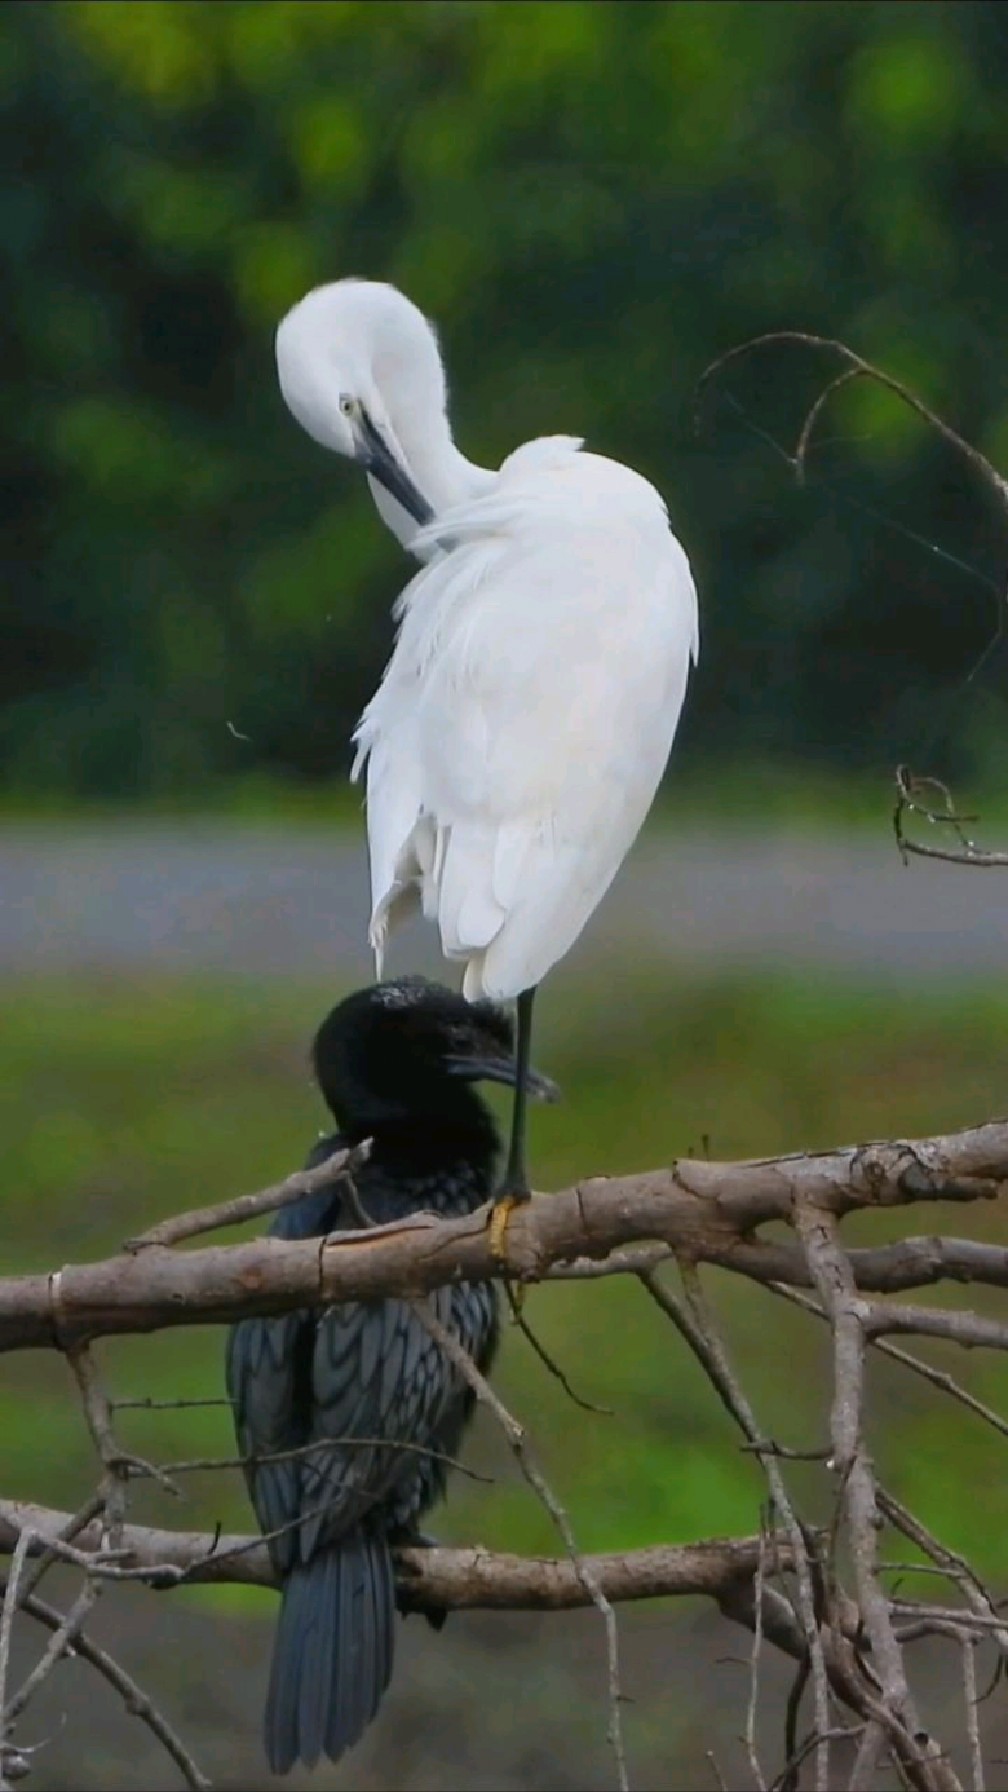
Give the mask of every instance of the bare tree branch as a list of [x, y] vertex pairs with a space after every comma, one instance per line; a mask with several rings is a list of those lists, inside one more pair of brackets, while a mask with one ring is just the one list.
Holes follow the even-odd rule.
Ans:
[[967, 1348], [984, 1347], [1004, 1350], [1008, 1347], [1008, 1325], [969, 1311], [946, 1311], [919, 1306], [875, 1303], [858, 1300], [856, 1304], [859, 1322], [867, 1336], [879, 1337], [892, 1333], [935, 1337], [957, 1343]]
[[[591, 1597], [570, 1559], [520, 1556], [477, 1548], [434, 1547], [395, 1548], [396, 1577], [416, 1609], [566, 1610], [592, 1605]], [[753, 1582], [760, 1555], [760, 1535], [755, 1535], [581, 1557], [614, 1603], [692, 1594], [730, 1601], [740, 1585]], [[157, 1579], [165, 1569], [184, 1573], [188, 1582], [276, 1587], [278, 1583], [266, 1546], [258, 1536], [177, 1531], [127, 1524], [121, 1542], [132, 1563]], [[58, 1538], [71, 1517], [70, 1513], [23, 1502], [0, 1500], [0, 1554], [12, 1554], [22, 1536], [27, 1537], [24, 1554], [30, 1559]], [[99, 1557], [103, 1549], [102, 1526], [94, 1521], [77, 1534], [79, 1550]], [[782, 1534], [768, 1541], [782, 1567], [790, 1568], [790, 1547]]]
[[[931, 1234], [904, 1238], [882, 1246], [852, 1248], [847, 1253], [860, 1292], [894, 1293], [949, 1281], [1008, 1287], [1008, 1247], [982, 1241]], [[813, 1287], [813, 1279], [799, 1247], [777, 1239], [744, 1236], [721, 1265], [769, 1287], [783, 1281], [794, 1287]], [[549, 1270], [547, 1280], [594, 1280], [620, 1274], [635, 1274], [673, 1260], [676, 1252], [668, 1245], [654, 1242], [615, 1250], [598, 1262], [580, 1258], [572, 1263], [557, 1263]]]
[[764, 1279], [788, 1280], [787, 1264], [752, 1230], [770, 1219], [790, 1220], [801, 1197], [812, 1191], [819, 1206], [839, 1216], [857, 1209], [893, 1208], [928, 1201], [994, 1200], [1008, 1181], [1008, 1122], [996, 1121], [958, 1133], [917, 1141], [891, 1141], [728, 1164], [681, 1158], [669, 1168], [623, 1178], [593, 1179], [524, 1206], [512, 1215], [507, 1234], [508, 1262], [502, 1266], [490, 1248], [487, 1208], [459, 1221], [421, 1215], [390, 1225], [302, 1241], [261, 1239], [239, 1245], [178, 1252], [156, 1246], [55, 1273], [0, 1279], [0, 1349], [69, 1345], [82, 1338], [236, 1319], [251, 1312], [277, 1312], [305, 1303], [416, 1295], [460, 1277], [479, 1280], [504, 1273], [517, 1281], [542, 1279], [557, 1263], [599, 1258], [642, 1241], [662, 1240], [684, 1258], [738, 1268]]
[[838, 1481], [838, 1507], [849, 1538], [859, 1607], [872, 1645], [872, 1659], [881, 1681], [884, 1702], [879, 1715], [909, 1779], [922, 1792], [936, 1792], [938, 1782], [916, 1737], [921, 1727], [907, 1684], [900, 1647], [893, 1633], [889, 1604], [877, 1574], [878, 1523], [874, 1477], [862, 1437], [865, 1338], [852, 1272], [837, 1239], [834, 1215], [806, 1201], [797, 1207], [796, 1224], [824, 1307], [830, 1315], [834, 1341], [834, 1395], [830, 1425], [834, 1448], [832, 1465]]

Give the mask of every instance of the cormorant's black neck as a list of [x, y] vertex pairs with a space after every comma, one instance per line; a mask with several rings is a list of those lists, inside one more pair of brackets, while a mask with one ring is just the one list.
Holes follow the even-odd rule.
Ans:
[[403, 1077], [401, 1085], [377, 1086], [377, 1080], [355, 1076], [353, 1065], [343, 1064], [338, 1085], [320, 1076], [322, 1093], [344, 1137], [355, 1143], [370, 1138], [376, 1151], [381, 1147], [398, 1155], [410, 1150], [428, 1162], [439, 1157], [454, 1162], [461, 1156], [495, 1159], [501, 1144], [492, 1113], [473, 1083], [460, 1077], [429, 1073], [425, 1079]]
[[369, 1124], [342, 1125], [341, 1131], [352, 1144], [369, 1137], [372, 1141], [371, 1162], [399, 1171], [432, 1174], [442, 1167], [448, 1169], [461, 1162], [467, 1162], [491, 1181], [501, 1147], [498, 1130], [490, 1112], [477, 1096], [466, 1113], [386, 1116]]
[[[306, 1167], [313, 1168], [337, 1151], [371, 1138], [371, 1151], [365, 1165], [353, 1176], [358, 1201], [371, 1223], [379, 1224], [402, 1216], [402, 1212], [425, 1207], [457, 1215], [474, 1210], [488, 1199], [495, 1185], [500, 1148], [500, 1138], [490, 1112], [478, 1103], [480, 1111], [467, 1126], [436, 1120], [403, 1119], [367, 1129], [343, 1125], [338, 1133], [320, 1139], [309, 1154]], [[271, 1236], [289, 1239], [321, 1235], [358, 1221], [338, 1181], [279, 1210], [268, 1227]]]

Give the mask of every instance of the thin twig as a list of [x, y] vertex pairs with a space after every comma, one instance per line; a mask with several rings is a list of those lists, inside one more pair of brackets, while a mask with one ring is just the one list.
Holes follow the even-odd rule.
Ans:
[[0, 1613], [0, 1792], [10, 1792], [4, 1767], [7, 1744], [7, 1722], [6, 1718], [7, 1696], [6, 1689], [9, 1670], [10, 1651], [14, 1614], [18, 1604], [18, 1590], [20, 1578], [32, 1541], [32, 1533], [22, 1533], [17, 1542], [5, 1588], [2, 1609]]
[[805, 483], [807, 453], [816, 422], [831, 397], [844, 386], [860, 378], [868, 376], [868, 369], [864, 367], [852, 367], [837, 376], [825, 386], [808, 411], [797, 441], [792, 461], [797, 482], [800, 486]]
[[231, 1402], [226, 1395], [214, 1397], [189, 1397], [174, 1399], [156, 1399], [149, 1396], [136, 1398], [110, 1399], [108, 1403], [110, 1412], [130, 1410], [158, 1411], [175, 1410], [186, 1410], [194, 1408], [226, 1407], [230, 1408]]
[[985, 1792], [984, 1763], [979, 1728], [974, 1643], [970, 1637], [963, 1635], [961, 1641], [965, 1718], [971, 1758], [973, 1792]]
[[886, 1733], [884, 1727], [876, 1720], [865, 1725], [849, 1779], [849, 1792], [869, 1792], [886, 1744]]
[[866, 1726], [860, 1725], [835, 1725], [821, 1739], [816, 1731], [811, 1732], [789, 1757], [784, 1767], [771, 1784], [770, 1792], [783, 1792], [787, 1783], [797, 1784], [796, 1775], [799, 1768], [816, 1747], [820, 1740], [849, 1742], [857, 1738]]
[[[847, 1254], [860, 1293], [895, 1293], [948, 1281], [1008, 1287], [1008, 1248], [976, 1239], [934, 1236], [905, 1237], [883, 1246], [850, 1249]], [[782, 1241], [745, 1234], [719, 1257], [702, 1249], [700, 1256], [768, 1287], [776, 1282], [791, 1286], [812, 1287], [804, 1256], [797, 1247]], [[554, 1264], [543, 1280], [592, 1280], [654, 1268], [674, 1259], [676, 1253], [668, 1244], [636, 1246], [614, 1251], [597, 1262], [581, 1258], [571, 1264]], [[979, 1188], [974, 1184], [973, 1197], [982, 1198]], [[998, 1184], [1008, 1179], [998, 1176]]]
[[[976, 816], [962, 816], [956, 809], [948, 786], [935, 777], [915, 775], [906, 764], [896, 767], [895, 777], [897, 796], [892, 818], [897, 847], [905, 865], [909, 855], [986, 868], [1003, 868], [1008, 865], [1008, 853], [980, 848], [965, 832], [964, 823], [978, 820]], [[904, 817], [907, 813], [921, 815], [930, 825], [951, 827], [959, 842], [957, 849], [928, 846], [908, 838], [904, 826]], [[936, 810], [921, 800], [924, 791], [934, 791], [943, 798], [944, 810]]]
[[[108, 1523], [109, 1537], [113, 1547], [117, 1546], [126, 1517], [129, 1474], [139, 1461], [121, 1450], [115, 1437], [107, 1395], [101, 1382], [93, 1353], [87, 1343], [76, 1343], [66, 1350], [67, 1361], [77, 1383], [88, 1428], [105, 1471], [101, 1492]], [[149, 1464], [143, 1463], [143, 1469], [172, 1490], [170, 1480]]]
[[713, 1751], [709, 1749], [705, 1751], [705, 1757], [710, 1765], [715, 1782], [719, 1792], [727, 1792], [727, 1786]]
[[[705, 391], [713, 379], [723, 368], [759, 347], [775, 344], [796, 344], [827, 349], [841, 357], [851, 372], [870, 379], [891, 391], [913, 410], [963, 457], [994, 494], [1002, 509], [1008, 509], [1008, 483], [987, 458], [927, 405], [908, 387], [894, 376], [865, 359], [839, 340], [800, 330], [785, 330], [763, 333], [728, 351], [709, 364], [696, 386], [697, 421]], [[807, 430], [803, 429], [802, 438], [807, 449]], [[813, 408], [816, 413], [821, 409], [821, 400]]]
[[779, 1792], [798, 1792], [798, 1769], [807, 1752], [814, 1746], [819, 1731], [813, 1730], [808, 1749], [804, 1750], [797, 1742], [798, 1722], [803, 1697], [810, 1673], [810, 1659], [807, 1651], [804, 1659], [798, 1663], [795, 1675], [789, 1688], [785, 1711], [785, 1765], [775, 1783], [775, 1792], [779, 1784]]
[[69, 1522], [63, 1527], [54, 1543], [45, 1548], [24, 1583], [24, 1593], [29, 1594], [36, 1591], [43, 1577], [57, 1557], [56, 1543], [69, 1543], [105, 1509], [104, 1493], [98, 1492], [89, 1497], [82, 1507], [70, 1517]]
[[547, 1511], [561, 1537], [576, 1574], [604, 1621], [608, 1653], [609, 1739], [615, 1756], [619, 1792], [630, 1792], [623, 1742], [620, 1706], [622, 1697], [619, 1667], [618, 1635], [614, 1610], [597, 1579], [579, 1551], [565, 1509], [553, 1493], [533, 1457], [524, 1427], [514, 1418], [450, 1330], [441, 1321], [429, 1300], [418, 1300], [410, 1303], [420, 1320], [482, 1404], [494, 1413], [511, 1447], [523, 1475]]
[[[894, 1595], [889, 1602], [893, 1613], [912, 1618], [925, 1629], [929, 1626], [943, 1626], [948, 1634], [954, 1634], [957, 1641], [964, 1634], [978, 1633], [982, 1637], [989, 1632], [996, 1633], [1001, 1626], [1001, 1620], [996, 1617], [955, 1607], [900, 1598]], [[938, 1634], [934, 1628], [929, 1634]]]
[[927, 1562], [911, 1561], [887, 1561], [878, 1562], [879, 1572], [894, 1573], [904, 1577], [910, 1575], [926, 1577], [931, 1576], [942, 1579], [954, 1578], [948, 1568]]
[[761, 1524], [760, 1550], [755, 1579], [755, 1621], [750, 1660], [750, 1685], [746, 1719], [746, 1744], [749, 1761], [758, 1792], [767, 1792], [766, 1783], [758, 1757], [756, 1731], [758, 1701], [760, 1657], [763, 1637], [762, 1626], [763, 1589], [765, 1560], [764, 1531]]
[[755, 1442], [745, 1441], [737, 1446], [740, 1453], [771, 1456], [779, 1460], [822, 1463], [828, 1459], [832, 1449], [821, 1446], [802, 1449], [782, 1445], [774, 1439], [761, 1438]]
[[[997, 1619], [995, 1604], [974, 1570], [963, 1557], [939, 1541], [903, 1503], [882, 1485], [876, 1489], [879, 1509], [890, 1524], [917, 1547], [957, 1585], [972, 1612], [978, 1616]], [[995, 1632], [1003, 1659], [1008, 1659], [1008, 1625], [1001, 1624]]]
[[[168, 1721], [151, 1699], [110, 1654], [81, 1631], [74, 1640], [74, 1651], [96, 1669], [121, 1696], [128, 1712], [139, 1718], [159, 1741], [179, 1768], [187, 1784], [195, 1792], [210, 1792], [211, 1783], [203, 1774]], [[22, 1610], [54, 1632], [59, 1632], [64, 1622], [61, 1613], [35, 1594], [21, 1600]]]
[[133, 1253], [152, 1247], [169, 1247], [193, 1237], [240, 1223], [286, 1206], [301, 1198], [314, 1194], [347, 1177], [368, 1160], [371, 1147], [370, 1140], [334, 1154], [312, 1169], [295, 1172], [280, 1182], [258, 1191], [171, 1217], [124, 1242], [124, 1250]]
[[547, 1350], [531, 1327], [523, 1311], [512, 1284], [508, 1279], [504, 1284], [513, 1322], [529, 1343], [537, 1356], [547, 1370], [559, 1383], [572, 1402], [583, 1410], [600, 1416], [613, 1417], [613, 1409], [592, 1402], [577, 1393], [563, 1369]]
[[[246, 1456], [209, 1457], [169, 1462], [156, 1468], [158, 1477], [168, 1472], [171, 1476], [193, 1473], [239, 1469], [244, 1470], [331, 1453], [334, 1447], [333, 1439], [322, 1439], [281, 1451], [251, 1454]], [[368, 1449], [413, 1455], [441, 1464], [470, 1479], [483, 1484], [492, 1485], [495, 1477], [471, 1467], [450, 1455], [408, 1440], [375, 1437], [345, 1438], [338, 1439], [339, 1449]], [[136, 1466], [135, 1459], [130, 1473], [140, 1476], [149, 1473], [149, 1465]]]
[[[1003, 1435], [1008, 1436], [1008, 1422], [992, 1408], [982, 1402], [946, 1371], [940, 1370], [880, 1336], [873, 1336], [869, 1340], [872, 1349], [907, 1368], [946, 1393]], [[827, 1320], [827, 1315], [817, 1302], [799, 1291], [780, 1283], [772, 1282], [767, 1284], [770, 1291], [822, 1320]]]
[[100, 1589], [94, 1580], [89, 1578], [57, 1629], [51, 1635], [45, 1651], [0, 1716], [0, 1723], [13, 1724], [23, 1712], [32, 1697], [56, 1665], [64, 1656], [72, 1653], [82, 1626], [99, 1597]]
[[[679, 1266], [687, 1304], [679, 1301], [650, 1268], [638, 1272], [640, 1281], [653, 1300], [672, 1321], [701, 1364], [722, 1401], [757, 1454], [768, 1482], [775, 1511], [779, 1514], [790, 1538], [798, 1586], [800, 1616], [812, 1671], [817, 1734], [824, 1738], [829, 1725], [827, 1678], [806, 1537], [792, 1505], [776, 1458], [765, 1448], [765, 1441], [746, 1397], [732, 1369], [713, 1322], [695, 1265], [685, 1262]], [[829, 1779], [829, 1744], [824, 1740], [816, 1743], [816, 1792], [826, 1792]]]
[[57, 1537], [49, 1539], [45, 1553], [53, 1559], [81, 1569], [85, 1572], [115, 1579], [123, 1576], [122, 1563], [129, 1559], [129, 1551], [120, 1546], [114, 1549], [104, 1547], [99, 1553], [81, 1549]]
[[[799, 484], [804, 483], [808, 450], [815, 425], [833, 394], [854, 380], [864, 378], [892, 392], [959, 454], [995, 497], [1003, 513], [1008, 510], [1008, 482], [988, 458], [918, 397], [907, 385], [883, 369], [865, 359], [840, 340], [798, 330], [766, 332], [735, 347], [712, 362], [698, 380], [695, 396], [695, 422], [699, 431], [704, 393], [716, 375], [731, 363], [759, 347], [777, 344], [794, 344], [826, 349], [842, 359], [845, 370], [828, 381], [807, 411], [790, 461]], [[963, 833], [961, 822], [968, 818], [957, 816], [948, 789], [936, 778], [915, 778], [906, 766], [899, 766], [896, 773], [897, 799], [893, 820], [897, 846], [905, 864], [908, 855], [982, 867], [1008, 867], [1008, 852], [981, 849]], [[904, 812], [922, 813], [929, 822], [951, 826], [959, 837], [959, 849], [927, 846], [907, 838], [903, 826]], [[925, 789], [943, 795], [946, 809], [936, 813], [918, 800]]]

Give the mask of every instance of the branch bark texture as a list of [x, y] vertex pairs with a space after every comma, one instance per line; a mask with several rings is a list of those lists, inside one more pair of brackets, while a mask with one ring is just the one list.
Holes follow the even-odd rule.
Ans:
[[[658, 1240], [684, 1260], [716, 1263], [765, 1281], [810, 1283], [804, 1252], [753, 1236], [759, 1225], [772, 1220], [792, 1222], [799, 1202], [808, 1198], [838, 1219], [850, 1211], [996, 1199], [1008, 1185], [1008, 1121], [996, 1121], [958, 1133], [724, 1164], [688, 1159], [636, 1176], [586, 1181], [515, 1210], [509, 1221], [504, 1265], [491, 1251], [487, 1209], [455, 1222], [422, 1215], [394, 1225], [299, 1242], [260, 1239], [245, 1244], [180, 1251], [153, 1243], [92, 1264], [72, 1265], [43, 1274], [0, 1279], [0, 1350], [69, 1346], [84, 1338], [235, 1319], [251, 1312], [281, 1311], [305, 1303], [420, 1295], [458, 1278], [480, 1279], [503, 1272], [513, 1279], [533, 1282], [582, 1259], [597, 1262], [632, 1245]], [[911, 1241], [865, 1254], [866, 1285], [903, 1287], [957, 1275], [968, 1260], [977, 1279], [1008, 1283], [1008, 1252], [964, 1241]]]
[[[591, 1606], [591, 1598], [570, 1559], [521, 1556], [474, 1547], [458, 1548], [397, 1548], [394, 1553], [398, 1585], [414, 1609], [564, 1610]], [[610, 1599], [620, 1602], [675, 1596], [708, 1596], [720, 1604], [753, 1580], [760, 1557], [759, 1536], [653, 1546], [625, 1552], [587, 1555], [582, 1558]], [[264, 1542], [249, 1534], [220, 1535], [125, 1525], [114, 1566], [134, 1569], [167, 1587], [183, 1578], [187, 1583], [234, 1584], [272, 1588], [279, 1586]], [[58, 1541], [74, 1515], [28, 1502], [0, 1500], [0, 1554], [12, 1554], [22, 1533], [32, 1533], [28, 1557], [40, 1555], [46, 1542]], [[103, 1552], [103, 1523], [94, 1520], [74, 1536], [74, 1548], [99, 1560]], [[789, 1545], [782, 1535], [773, 1546], [782, 1570], [790, 1564]]]

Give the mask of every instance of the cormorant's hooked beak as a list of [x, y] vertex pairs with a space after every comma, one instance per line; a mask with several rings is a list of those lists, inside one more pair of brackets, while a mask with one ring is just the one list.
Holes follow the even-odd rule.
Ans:
[[357, 458], [364, 468], [407, 513], [422, 527], [435, 520], [433, 510], [394, 455], [366, 411], [361, 409], [357, 421]]
[[[510, 1087], [515, 1087], [516, 1074], [514, 1060], [506, 1057], [458, 1057], [448, 1059], [445, 1066], [449, 1074], [470, 1081], [488, 1081], [500, 1083]], [[548, 1103], [558, 1102], [560, 1098], [560, 1090], [557, 1084], [547, 1077], [530, 1067], [526, 1077], [526, 1089], [530, 1097]]]

